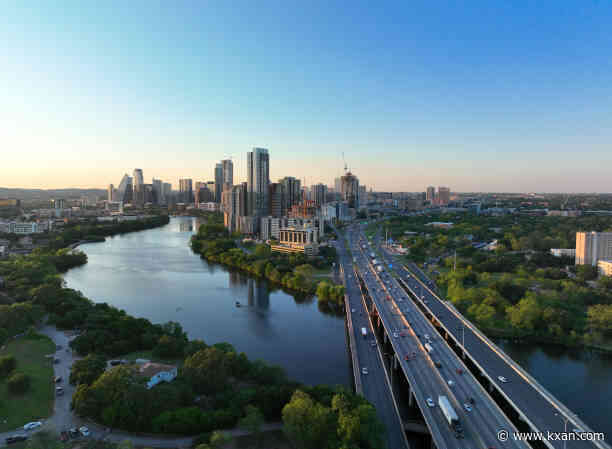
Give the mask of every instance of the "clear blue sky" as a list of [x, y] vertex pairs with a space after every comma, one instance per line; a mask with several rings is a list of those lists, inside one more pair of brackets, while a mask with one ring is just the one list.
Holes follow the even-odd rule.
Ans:
[[2, 138], [0, 187], [104, 187], [135, 167], [143, 168], [146, 182], [153, 176], [175, 182], [180, 176], [209, 181], [216, 161], [232, 155], [239, 178], [245, 178], [245, 152], [255, 145], [270, 148], [272, 180], [288, 175], [331, 184], [342, 171], [342, 152], [361, 182], [380, 190], [422, 191], [427, 185], [448, 185], [455, 191], [612, 191], [612, 3], [582, 1], [356, 2], [219, 1], [161, 2], [131, 1], [80, 2], [18, 2], [4, 5], [0, 19], [0, 127]]

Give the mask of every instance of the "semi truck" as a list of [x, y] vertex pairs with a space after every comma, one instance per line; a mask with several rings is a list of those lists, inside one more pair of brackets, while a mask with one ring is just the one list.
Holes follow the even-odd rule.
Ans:
[[454, 430], [456, 438], [463, 438], [463, 430], [460, 423], [457, 415], [446, 396], [440, 395], [438, 398], [438, 404], [450, 428]]
[[379, 266], [376, 266], [376, 270], [379, 272], [382, 272], [384, 270], [382, 266], [381, 265], [377, 265]]
[[433, 352], [433, 347], [428, 343], [427, 342], [424, 346], [426, 350], [430, 353]]
[[367, 331], [365, 327], [362, 327], [361, 330], [362, 335], [364, 338], [367, 337]]

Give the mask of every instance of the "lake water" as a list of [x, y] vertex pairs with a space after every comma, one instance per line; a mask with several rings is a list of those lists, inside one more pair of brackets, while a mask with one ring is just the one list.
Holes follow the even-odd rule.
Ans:
[[[88, 264], [68, 271], [64, 277], [68, 287], [82, 291], [87, 297], [97, 302], [106, 302], [134, 316], [147, 318], [155, 323], [178, 321], [191, 339], [198, 338], [209, 344], [226, 341], [253, 360], [258, 358], [283, 367], [291, 379], [310, 384], [324, 383], [349, 385], [350, 373], [343, 318], [328, 316], [318, 310], [316, 299], [290, 295], [262, 280], [257, 280], [223, 266], [205, 261], [191, 251], [188, 242], [198, 224], [197, 218], [175, 217], [164, 227], [107, 238], [105, 242], [85, 244], [78, 248], [88, 255]], [[245, 307], [235, 307], [237, 300]]]

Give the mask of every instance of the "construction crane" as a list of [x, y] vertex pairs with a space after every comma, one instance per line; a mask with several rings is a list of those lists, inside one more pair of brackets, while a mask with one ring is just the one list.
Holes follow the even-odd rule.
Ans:
[[348, 170], [348, 169], [344, 155], [344, 152], [342, 152], [342, 157], [344, 165], [344, 170], [345, 176], [346, 174]]

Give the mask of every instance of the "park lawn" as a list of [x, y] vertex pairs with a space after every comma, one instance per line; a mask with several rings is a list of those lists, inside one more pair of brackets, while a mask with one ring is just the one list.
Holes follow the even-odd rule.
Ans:
[[45, 354], [55, 354], [55, 345], [49, 338], [42, 336], [15, 339], [8, 343], [4, 349], [0, 351], [0, 356], [9, 355], [14, 355], [17, 361], [16, 372], [22, 372], [30, 377], [30, 390], [23, 395], [16, 396], [8, 393], [6, 380], [0, 381], [0, 432], [13, 430], [29, 422], [48, 417], [52, 414], [54, 398], [54, 391], [52, 358], [45, 358]]
[[158, 363], [162, 363], [178, 365], [182, 365], [183, 361], [183, 358], [175, 359], [160, 359], [154, 356], [152, 350], [142, 350], [133, 352], [117, 357], [113, 358], [113, 360], [127, 360], [134, 363], [138, 359], [143, 359]]

